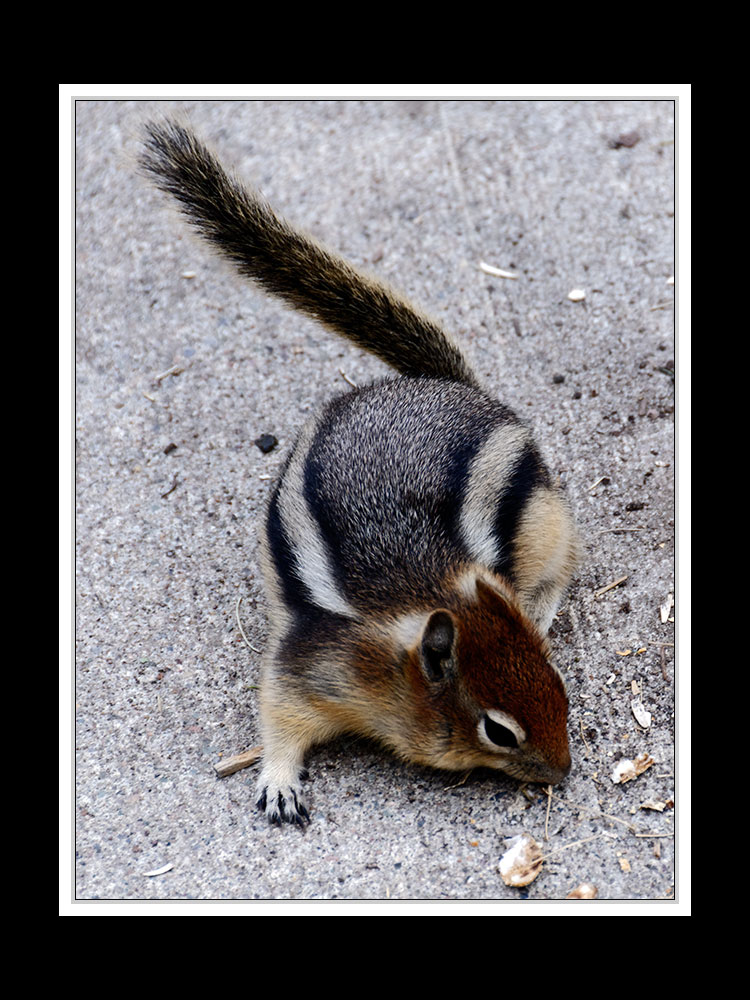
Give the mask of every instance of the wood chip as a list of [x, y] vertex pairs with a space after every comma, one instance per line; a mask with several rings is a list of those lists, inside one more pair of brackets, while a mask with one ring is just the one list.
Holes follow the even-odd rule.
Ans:
[[257, 745], [237, 755], [222, 760], [214, 765], [217, 776], [221, 778], [232, 774], [255, 763], [261, 758], [263, 749], [262, 745]]
[[501, 269], [480, 260], [479, 268], [485, 273], [492, 276], [515, 280], [518, 278], [518, 274]]

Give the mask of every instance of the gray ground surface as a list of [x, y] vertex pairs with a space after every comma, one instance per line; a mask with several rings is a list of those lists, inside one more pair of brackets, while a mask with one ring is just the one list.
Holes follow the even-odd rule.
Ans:
[[[675, 893], [674, 607], [664, 623], [659, 610], [674, 590], [674, 287], [674, 109], [671, 101], [398, 102], [79, 102], [76, 113], [75, 569], [75, 864], [71, 893], [78, 900], [561, 900], [582, 881], [596, 884], [600, 900], [670, 900]], [[349, 738], [317, 749], [309, 758], [312, 823], [306, 830], [270, 827], [253, 805], [254, 768], [217, 780], [214, 763], [257, 742], [256, 681], [266, 632], [257, 545], [264, 500], [290, 444], [312, 408], [346, 386], [340, 371], [359, 384], [385, 373], [383, 366], [251, 288], [191, 235], [166, 199], [133, 172], [139, 124], [153, 115], [177, 111], [284, 214], [351, 258], [399, 286], [456, 334], [491, 390], [531, 423], [552, 469], [564, 481], [587, 548], [584, 562], [550, 634], [570, 692], [573, 771], [549, 802], [543, 791], [485, 771], [464, 777], [405, 765], [370, 743]], [[549, 856], [538, 879], [522, 890], [506, 887], [497, 870], [506, 839], [525, 831], [535, 836]], [[615, 785], [609, 777], [617, 761], [646, 752], [655, 763], [635, 781]], [[644, 730], [631, 712], [636, 684], [652, 724]], [[517, 282], [482, 274], [479, 260], [519, 273]], [[266, 456], [252, 443], [262, 432], [276, 435], [281, 445]], [[587, 291], [583, 303], [567, 299], [574, 287]], [[236, 625], [239, 608], [250, 650]]]

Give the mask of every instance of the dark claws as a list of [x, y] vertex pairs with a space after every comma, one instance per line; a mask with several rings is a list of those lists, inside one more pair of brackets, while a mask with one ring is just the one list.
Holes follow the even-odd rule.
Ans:
[[257, 806], [267, 814], [270, 823], [277, 826], [281, 826], [283, 821], [294, 824], [301, 828], [310, 822], [310, 815], [305, 805], [299, 802], [296, 793], [292, 789], [293, 808], [289, 808], [290, 804], [280, 791], [277, 795], [275, 805], [272, 811], [268, 811], [267, 788], [264, 788], [256, 802]]

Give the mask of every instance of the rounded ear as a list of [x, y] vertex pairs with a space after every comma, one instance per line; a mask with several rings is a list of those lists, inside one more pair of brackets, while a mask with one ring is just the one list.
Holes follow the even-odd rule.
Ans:
[[450, 671], [454, 662], [454, 653], [456, 630], [452, 615], [447, 610], [437, 610], [432, 613], [423, 631], [421, 642], [421, 654], [423, 666], [429, 679], [435, 681], [443, 679]]

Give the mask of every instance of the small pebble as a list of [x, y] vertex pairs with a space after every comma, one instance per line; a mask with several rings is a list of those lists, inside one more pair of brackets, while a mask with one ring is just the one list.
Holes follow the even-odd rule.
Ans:
[[278, 445], [278, 441], [276, 437], [270, 434], [263, 434], [254, 442], [263, 453], [267, 453], [273, 450]]

